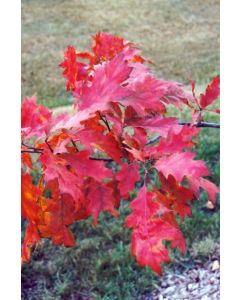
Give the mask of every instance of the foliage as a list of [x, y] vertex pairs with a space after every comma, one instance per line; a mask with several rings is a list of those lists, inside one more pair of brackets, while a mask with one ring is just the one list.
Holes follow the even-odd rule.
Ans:
[[[191, 202], [199, 196], [200, 187], [206, 191], [210, 200], [214, 203], [218, 189], [212, 182], [202, 176], [210, 176], [209, 170], [202, 160], [194, 160], [195, 153], [189, 150], [195, 146], [193, 139], [198, 136], [203, 119], [203, 113], [219, 97], [219, 77], [215, 77], [198, 100], [195, 94], [193, 81], [192, 86], [193, 95], [187, 94], [179, 83], [158, 79], [152, 75], [147, 65], [150, 61], [142, 57], [134, 44], [119, 37], [104, 33], [99, 33], [93, 37], [94, 43], [90, 52], [77, 52], [73, 46], [69, 46], [64, 54], [64, 60], [60, 65], [64, 70], [63, 74], [66, 79], [66, 89], [71, 91], [75, 99], [74, 104], [76, 111], [74, 115], [62, 114], [56, 117], [45, 107], [37, 105], [35, 97], [25, 99], [22, 105], [22, 215], [28, 222], [22, 248], [22, 262], [28, 261], [32, 249], [40, 243], [42, 238], [50, 238], [55, 245], [74, 246], [76, 242], [72, 232], [69, 227], [72, 223], [92, 217], [92, 224], [96, 227], [100, 213], [106, 211], [117, 218], [122, 199], [129, 200], [131, 212], [126, 219], [125, 226], [132, 229], [132, 241], [131, 252], [141, 266], [148, 266], [155, 272], [161, 275], [161, 263], [170, 261], [169, 247], [185, 252], [186, 243], [179, 226], [179, 220], [184, 220], [186, 216], [191, 216]], [[166, 115], [169, 104], [179, 109], [186, 106], [193, 110], [192, 121], [186, 124], [175, 118]], [[134, 199], [130, 196], [136, 185], [141, 187]], [[33, 175], [36, 171], [40, 175], [33, 180]], [[220, 110], [211, 110], [218, 114]]]

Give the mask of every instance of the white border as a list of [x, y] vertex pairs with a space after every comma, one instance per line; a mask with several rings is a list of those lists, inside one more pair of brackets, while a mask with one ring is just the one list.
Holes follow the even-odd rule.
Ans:
[[0, 28], [1, 32], [0, 55], [0, 81], [1, 91], [0, 96], [1, 100], [0, 117], [0, 139], [1, 143], [0, 164], [1, 167], [0, 172], [1, 176], [0, 183], [0, 241], [0, 286], [0, 298], [14, 300], [20, 299], [21, 279], [21, 264], [20, 260], [21, 246], [21, 223], [20, 212], [21, 208], [20, 203], [20, 135], [20, 111], [21, 103], [20, 99], [21, 61], [21, 1], [0, 1]]
[[[19, 152], [20, 142], [20, 87], [21, 69], [20, 65], [21, 25], [21, 4], [20, 0], [12, 1], [0, 1], [0, 17], [1, 39], [0, 53], [1, 63], [0, 75], [1, 89], [1, 101], [0, 118], [1, 124], [0, 131], [1, 151], [0, 155], [1, 181], [0, 231], [1, 252], [0, 256], [1, 284], [0, 299], [20, 299], [20, 188], [20, 156]], [[221, 125], [221, 300], [238, 299], [240, 295], [239, 277], [240, 269], [240, 253], [239, 249], [240, 225], [240, 166], [239, 162], [240, 152], [240, 91], [240, 67], [239, 63], [240, 51], [240, 36], [239, 32], [240, 24], [240, 1], [222, 0], [221, 5]]]
[[240, 53], [240, 36], [239, 32], [240, 24], [240, 1], [226, 0], [221, 2], [220, 16], [221, 24], [220, 30], [221, 36], [221, 97], [221, 132], [220, 136], [221, 140], [221, 230], [221, 261], [220, 265], [221, 277], [221, 300], [236, 299], [240, 299], [240, 249], [239, 245], [240, 231], [240, 159], [240, 75], [239, 77], [240, 69], [239, 61]]

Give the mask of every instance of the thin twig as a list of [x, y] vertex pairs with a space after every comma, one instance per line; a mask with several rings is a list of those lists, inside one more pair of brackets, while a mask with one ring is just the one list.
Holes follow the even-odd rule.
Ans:
[[26, 144], [23, 142], [21, 144], [29, 149], [35, 150], [39, 150], [43, 151], [43, 149], [41, 148], [36, 148]]
[[[220, 124], [215, 123], [203, 122], [198, 122], [192, 125], [192, 126], [196, 127], [209, 128], [220, 128]], [[188, 122], [181, 121], [177, 124], [182, 125], [186, 125], [191, 126], [191, 124], [192, 123]]]
[[[179, 121], [178, 125], [184, 125], [191, 126], [191, 125], [195, 127], [210, 128], [218, 128], [218, 129], [220, 128], [220, 124], [214, 123], [203, 122], [199, 122], [194, 124], [189, 123], [191, 122]], [[157, 141], [157, 139], [158, 141], [160, 137], [158, 134], [157, 136], [152, 138], [148, 141], [146, 145], [152, 144], [153, 143]]]
[[23, 142], [21, 144], [26, 147], [30, 149], [36, 149], [33, 147], [28, 145]]
[[111, 162], [114, 160], [110, 158], [102, 158], [90, 156], [89, 159], [92, 160], [97, 160], [102, 161]]
[[47, 139], [46, 137], [45, 142], [47, 145], [50, 151], [53, 153], [53, 150], [47, 140]]
[[151, 144], [155, 142], [160, 139], [160, 135], [157, 135], [156, 137], [149, 139], [149, 141], [145, 144], [147, 145]]
[[75, 142], [73, 142], [75, 141], [71, 139], [71, 141], [77, 152], [79, 152], [79, 150]]
[[35, 153], [40, 154], [43, 152], [41, 151], [37, 151], [37, 149], [33, 150], [29, 149], [30, 150], [25, 149], [27, 150], [21, 150], [21, 153]]
[[111, 131], [111, 129], [107, 120], [105, 116], [102, 116], [100, 112], [98, 112], [101, 119], [107, 127], [109, 132]]

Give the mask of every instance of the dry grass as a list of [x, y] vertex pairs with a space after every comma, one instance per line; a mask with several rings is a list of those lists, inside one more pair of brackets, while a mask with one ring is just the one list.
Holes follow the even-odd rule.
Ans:
[[40, 102], [52, 107], [67, 104], [69, 97], [65, 92], [65, 83], [58, 65], [62, 58], [64, 50], [68, 44], [74, 44], [79, 51], [88, 48], [90, 44], [90, 36], [99, 31], [106, 31], [120, 35], [127, 39], [135, 42], [141, 48], [144, 55], [152, 59], [155, 63], [154, 70], [158, 75], [167, 79], [173, 79], [186, 83], [189, 76], [202, 84], [219, 71], [219, 0], [213, 0], [138, 0], [101, 0], [97, 1], [91, 0], [45, 0], [41, 1], [35, 0], [22, 0], [22, 96], [37, 94]]

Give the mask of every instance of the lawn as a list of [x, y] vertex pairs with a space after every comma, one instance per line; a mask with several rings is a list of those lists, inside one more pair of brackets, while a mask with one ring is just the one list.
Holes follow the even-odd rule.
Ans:
[[143, 55], [150, 58], [154, 62], [153, 71], [158, 75], [166, 79], [177, 80], [187, 84], [189, 76], [199, 84], [205, 83], [214, 75], [219, 72], [219, 0], [194, 1], [190, 0], [121, 0], [117, 1], [109, 0], [96, 1], [92, 0], [50, 0], [46, 1], [30, 0], [22, 0], [22, 97], [29, 96], [36, 94], [40, 102], [51, 107], [68, 104], [69, 97], [66, 93], [64, 80], [61, 75], [62, 70], [58, 66], [63, 57], [63, 53], [67, 45], [72, 44], [79, 50], [89, 49], [90, 43], [90, 36], [99, 31], [105, 31], [120, 35], [127, 39], [136, 43], [142, 50]]
[[[58, 66], [63, 56], [63, 52], [68, 44], [73, 44], [79, 51], [89, 48], [91, 35], [99, 31], [108, 31], [121, 36], [136, 43], [142, 50], [143, 55], [154, 61], [153, 72], [159, 76], [171, 80], [177, 80], [187, 85], [189, 76], [198, 83], [198, 90], [202, 91], [204, 85], [215, 75], [219, 73], [219, 1], [211, 0], [200, 1], [180, 0], [120, 0], [116, 1], [106, 0], [97, 1], [89, 0], [42, 0], [22, 0], [22, 98], [26, 96], [37, 95], [39, 102], [52, 108], [69, 105], [71, 97], [65, 91], [65, 82], [61, 74], [62, 70]], [[76, 247], [69, 249], [53, 246], [47, 240], [35, 251], [29, 264], [22, 266], [22, 300], [95, 299], [111, 300], [116, 299], [139, 299], [155, 289], [161, 278], [153, 274], [151, 270], [140, 268], [130, 255], [130, 231], [123, 228], [124, 218], [130, 211], [124, 201], [121, 207], [121, 218], [115, 219], [107, 214], [102, 214], [98, 226], [93, 228], [90, 220], [75, 224], [72, 228], [77, 239]], [[175, 264], [179, 263], [187, 265], [191, 264], [196, 257], [207, 257], [219, 243], [219, 200], [213, 212], [205, 208], [207, 197], [203, 192], [193, 206], [193, 216], [181, 225], [188, 244], [188, 250], [183, 261], [177, 251], [174, 255]], [[212, 171], [211, 180], [219, 185], [219, 130], [206, 128], [202, 130], [197, 151], [197, 158], [205, 160]], [[189, 114], [186, 110], [181, 113], [181, 119], [188, 120]], [[219, 118], [212, 114], [206, 120], [218, 122]], [[164, 268], [170, 269], [174, 266], [170, 265]]]

